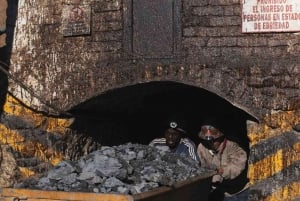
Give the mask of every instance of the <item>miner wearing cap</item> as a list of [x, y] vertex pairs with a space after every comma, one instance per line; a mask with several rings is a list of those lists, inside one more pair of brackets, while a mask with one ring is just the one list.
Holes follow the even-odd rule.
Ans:
[[212, 178], [212, 190], [210, 194], [209, 201], [213, 201], [224, 200], [225, 196], [229, 197], [231, 196], [235, 196], [247, 189], [248, 179], [245, 173], [243, 179], [241, 174], [246, 172], [247, 162], [247, 154], [237, 143], [227, 139], [223, 132], [221, 131], [221, 127], [214, 121], [208, 121], [203, 124], [199, 133], [200, 142], [197, 149], [198, 154], [202, 167], [215, 170], [216, 174]]
[[199, 162], [198, 153], [197, 155], [196, 147], [193, 141], [186, 137], [185, 138], [186, 131], [184, 127], [184, 124], [178, 121], [170, 121], [167, 128], [164, 133], [164, 137], [160, 138], [157, 138], [152, 141], [151, 141], [149, 145], [157, 148], [163, 151], [167, 152], [171, 152], [177, 154], [185, 155], [190, 157], [196, 161]]

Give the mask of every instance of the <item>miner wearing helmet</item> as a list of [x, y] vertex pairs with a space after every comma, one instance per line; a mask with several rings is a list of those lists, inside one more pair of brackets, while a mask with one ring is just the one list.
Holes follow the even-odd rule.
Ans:
[[247, 172], [247, 154], [243, 148], [237, 143], [230, 140], [225, 136], [222, 124], [215, 119], [210, 119], [205, 121], [202, 125], [199, 134], [200, 142], [197, 149], [198, 154], [202, 167], [215, 170], [216, 172], [212, 179], [212, 190], [210, 194], [209, 201], [215, 201], [224, 200], [224, 196], [232, 196], [244, 191], [246, 188], [247, 190], [248, 179], [245, 173], [243, 172]]
[[185, 136], [186, 132], [185, 123], [183, 120], [173, 119], [171, 120], [170, 120], [162, 138], [157, 138], [152, 141], [151, 141], [149, 145], [157, 148], [163, 151], [169, 152], [177, 154], [184, 155], [190, 157], [196, 161], [199, 162], [198, 153], [197, 155], [196, 147], [193, 141]]

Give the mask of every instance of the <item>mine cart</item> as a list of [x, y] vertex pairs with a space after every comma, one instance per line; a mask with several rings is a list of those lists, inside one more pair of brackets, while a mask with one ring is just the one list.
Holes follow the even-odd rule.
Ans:
[[163, 186], [150, 191], [145, 192], [138, 194], [133, 195], [111, 194], [96, 193], [78, 192], [47, 191], [43, 190], [18, 189], [12, 188], [4, 188], [0, 189], [0, 201], [56, 201], [62, 200], [69, 201], [207, 201], [208, 193], [210, 189], [211, 179], [214, 172], [210, 172], [203, 175], [196, 177], [190, 179], [186, 181], [176, 183], [170, 187]]

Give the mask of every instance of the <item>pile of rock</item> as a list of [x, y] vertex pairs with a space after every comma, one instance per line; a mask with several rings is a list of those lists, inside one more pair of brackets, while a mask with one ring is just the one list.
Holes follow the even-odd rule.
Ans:
[[200, 168], [197, 162], [187, 157], [175, 155], [153, 147], [145, 145], [135, 144], [128, 143], [124, 145], [109, 147], [105, 146], [100, 149], [89, 154], [76, 161], [63, 161], [52, 169], [43, 177], [36, 179], [31, 178], [15, 186], [17, 188], [26, 188], [47, 190], [70, 191], [110, 193], [135, 194], [151, 190], [160, 186], [170, 186], [176, 182], [182, 181], [199, 175], [205, 172], [205, 169]]

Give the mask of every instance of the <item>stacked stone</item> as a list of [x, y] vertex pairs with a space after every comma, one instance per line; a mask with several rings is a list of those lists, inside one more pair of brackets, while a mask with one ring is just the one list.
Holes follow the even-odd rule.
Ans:
[[25, 188], [60, 191], [77, 191], [84, 192], [107, 193], [135, 194], [151, 190], [160, 186], [170, 186], [177, 182], [186, 180], [207, 172], [207, 170], [200, 168], [197, 162], [189, 158], [172, 154], [147, 145], [133, 144], [129, 143], [124, 145], [110, 147], [106, 146], [83, 157], [76, 161], [63, 161], [56, 166], [40, 178], [32, 178], [16, 185], [17, 188]]

